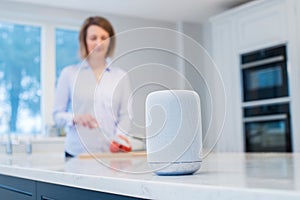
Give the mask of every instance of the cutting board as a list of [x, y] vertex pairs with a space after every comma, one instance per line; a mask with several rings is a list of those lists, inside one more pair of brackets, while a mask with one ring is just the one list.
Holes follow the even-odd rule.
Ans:
[[98, 158], [120, 158], [131, 157], [146, 156], [146, 151], [137, 151], [137, 152], [117, 153], [97, 153], [89, 154], [87, 153], [78, 155], [78, 158], [81, 159]]

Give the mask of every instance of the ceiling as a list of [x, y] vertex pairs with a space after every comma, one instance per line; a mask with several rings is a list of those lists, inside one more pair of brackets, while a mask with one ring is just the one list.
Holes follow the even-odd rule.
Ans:
[[231, 8], [254, 0], [11, 0], [11, 1], [27, 3], [62, 8], [96, 12], [100, 12], [117, 15], [123, 15], [142, 18], [160, 20], [175, 22], [180, 21], [196, 22], [197, 23], [202, 22], [212, 16]]

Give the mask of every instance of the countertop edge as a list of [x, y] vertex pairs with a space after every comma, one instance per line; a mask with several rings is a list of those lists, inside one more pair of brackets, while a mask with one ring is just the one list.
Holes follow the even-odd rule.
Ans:
[[[61, 185], [78, 188], [95, 191], [110, 193], [140, 198], [157, 199], [177, 199], [181, 198], [196, 199], [202, 198], [209, 199], [218, 199], [222, 198], [237, 199], [241, 199], [243, 196], [243, 200], [256, 198], [256, 200], [270, 198], [274, 200], [282, 200], [282, 198], [296, 199], [300, 199], [300, 194], [293, 191], [268, 189], [246, 188], [241, 188], [206, 185], [198, 185], [178, 183], [173, 183], [161, 182], [153, 180], [146, 180], [98, 176], [55, 171], [42, 169], [35, 169], [23, 167], [0, 165], [0, 174], [32, 180]], [[125, 185], [125, 187], [116, 187], [116, 184], [121, 185]]]

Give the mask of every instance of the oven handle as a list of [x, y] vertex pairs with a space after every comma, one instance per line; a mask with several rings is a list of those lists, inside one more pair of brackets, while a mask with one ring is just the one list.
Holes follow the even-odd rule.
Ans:
[[287, 119], [287, 114], [279, 114], [275, 115], [271, 115], [263, 116], [251, 117], [247, 117], [243, 119], [244, 124], [245, 123], [254, 122], [267, 121], [278, 120], [282, 120]]
[[280, 55], [282, 56], [278, 56], [274, 57], [261, 60], [248, 63], [244, 64], [241, 65], [242, 69], [244, 69], [258, 66], [267, 64], [275, 62], [282, 61], [284, 60], [284, 56]]

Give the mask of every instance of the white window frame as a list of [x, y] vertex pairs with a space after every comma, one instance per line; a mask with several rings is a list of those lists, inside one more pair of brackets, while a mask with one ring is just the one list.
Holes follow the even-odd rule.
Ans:
[[[42, 93], [41, 98], [41, 106], [42, 128], [41, 133], [44, 134], [45, 132], [45, 127], [54, 124], [52, 117], [52, 110], [54, 105], [56, 64], [56, 57], [55, 42], [56, 44], [55, 31], [56, 29], [79, 30], [81, 24], [83, 19], [87, 17], [87, 13], [75, 11], [65, 11], [62, 9], [35, 6], [33, 5], [26, 5], [27, 12], [25, 14], [22, 9], [20, 13], [20, 6], [16, 6], [19, 3], [3, 2], [0, 8], [0, 21], [4, 22], [17, 24], [24, 25], [28, 25], [37, 26], [41, 28], [41, 59], [40, 65], [41, 75], [41, 89]], [[53, 13], [59, 13], [54, 16], [53, 18]], [[41, 17], [41, 13], [44, 13], [43, 17]]]

